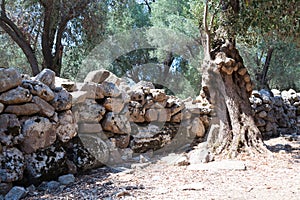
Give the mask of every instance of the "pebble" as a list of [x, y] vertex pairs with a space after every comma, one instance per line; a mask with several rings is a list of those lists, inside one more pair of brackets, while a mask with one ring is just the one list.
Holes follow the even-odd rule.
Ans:
[[60, 176], [58, 179], [59, 182], [64, 185], [67, 185], [75, 182], [75, 178], [73, 174], [68, 174], [66, 175]]
[[26, 192], [25, 188], [17, 186], [13, 187], [5, 196], [5, 200], [18, 200], [26, 196], [27, 192]]

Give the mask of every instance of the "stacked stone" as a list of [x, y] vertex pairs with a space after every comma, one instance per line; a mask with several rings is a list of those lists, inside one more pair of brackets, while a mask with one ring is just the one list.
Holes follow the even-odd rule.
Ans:
[[98, 160], [99, 164], [104, 163], [117, 163], [130, 160], [134, 153], [143, 153], [149, 150], [157, 150], [171, 143], [176, 139], [178, 144], [183, 142], [183, 138], [190, 138], [189, 142], [196, 137], [204, 137], [207, 128], [209, 124], [210, 105], [206, 103], [202, 104], [200, 100], [194, 101], [191, 99], [184, 102], [174, 96], [170, 96], [160, 89], [155, 89], [152, 83], [142, 81], [130, 87], [125, 81], [117, 77], [108, 71], [104, 70], [98, 70], [89, 73], [83, 83], [77, 83], [77, 91], [72, 92], [73, 100], [73, 108], [79, 128], [79, 135], [86, 146]]
[[262, 133], [265, 140], [271, 137], [276, 137], [282, 134], [286, 134], [297, 133], [299, 130], [300, 121], [299, 114], [300, 95], [292, 89], [288, 91], [271, 90], [273, 91], [261, 90], [259, 91], [255, 90], [252, 92], [252, 96], [250, 97], [250, 101], [253, 111], [255, 115], [255, 120], [256, 124]]
[[[37, 183], [44, 179], [53, 179], [57, 176], [68, 172], [69, 168], [67, 163], [74, 166], [81, 167], [88, 162], [92, 161], [92, 155], [88, 159], [85, 155], [79, 159], [78, 153], [81, 152], [88, 155], [80, 141], [75, 142], [74, 138], [77, 134], [77, 125], [75, 122], [71, 108], [72, 97], [67, 91], [60, 87], [55, 87], [55, 72], [45, 69], [35, 77], [31, 78], [26, 75], [22, 76], [14, 68], [8, 69], [0, 68], [0, 189], [0, 194], [5, 194], [12, 186], [14, 182], [33, 183]], [[76, 142], [77, 147], [72, 150], [70, 155], [67, 154], [68, 144]], [[73, 156], [71, 159], [66, 156]]]

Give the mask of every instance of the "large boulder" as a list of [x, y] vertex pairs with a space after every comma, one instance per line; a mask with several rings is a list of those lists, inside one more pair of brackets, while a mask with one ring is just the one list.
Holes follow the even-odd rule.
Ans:
[[14, 89], [13, 89], [1, 94], [0, 97], [0, 102], [4, 104], [18, 104], [30, 102], [32, 100], [32, 96], [29, 90], [22, 87], [18, 87]]
[[22, 79], [21, 76], [16, 69], [12, 68], [7, 69], [3, 68], [0, 68], [0, 93], [7, 91], [18, 86], [22, 83]]
[[24, 140], [20, 147], [22, 151], [28, 154], [32, 153], [39, 149], [45, 148], [49, 146], [55, 142], [56, 138], [55, 126], [47, 118], [36, 116], [34, 116], [24, 121], [22, 128], [22, 133], [24, 136]]

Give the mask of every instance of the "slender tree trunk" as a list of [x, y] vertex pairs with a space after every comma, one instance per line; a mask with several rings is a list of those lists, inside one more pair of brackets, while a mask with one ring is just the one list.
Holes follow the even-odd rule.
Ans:
[[272, 56], [274, 49], [273, 47], [269, 47], [267, 54], [266, 60], [263, 67], [263, 72], [262, 70], [260, 82], [262, 88], [265, 88], [270, 89], [268, 84], [267, 75], [269, 68]]
[[[252, 84], [246, 68], [244, 67], [243, 60], [235, 46], [235, 40], [234, 27], [227, 25], [232, 24], [232, 19], [236, 17], [239, 9], [238, 0], [222, 0], [221, 5], [222, 9], [221, 13], [223, 21], [220, 26], [217, 37], [214, 39], [211, 52], [204, 52], [210, 56], [206, 56], [203, 63], [202, 96], [207, 98], [212, 104], [214, 108], [214, 114], [212, 120], [211, 128], [209, 132], [207, 140], [210, 148], [217, 154], [224, 154], [230, 157], [234, 157], [239, 153], [244, 151], [249, 153], [262, 152], [267, 151], [263, 143], [260, 131], [255, 125], [249, 100], [252, 90]], [[210, 42], [206, 39], [202, 41]], [[210, 45], [206, 42], [205, 46]], [[229, 19], [231, 23], [227, 23]]]

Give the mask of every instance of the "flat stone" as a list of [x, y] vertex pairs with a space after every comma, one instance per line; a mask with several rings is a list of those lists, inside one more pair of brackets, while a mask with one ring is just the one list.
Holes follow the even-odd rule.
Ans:
[[18, 200], [26, 196], [27, 192], [24, 187], [16, 186], [14, 186], [5, 196], [5, 200]]
[[115, 113], [119, 113], [123, 110], [124, 106], [124, 103], [122, 98], [113, 98], [107, 97], [109, 98], [106, 98], [104, 103], [103, 106], [104, 106], [106, 110], [111, 111]]
[[22, 127], [22, 133], [24, 136], [24, 140], [20, 147], [21, 148], [23, 152], [28, 153], [26, 154], [32, 153], [39, 149], [44, 148], [49, 146], [55, 142], [56, 138], [55, 126], [46, 118], [36, 116], [30, 118], [25, 121]]
[[18, 116], [28, 116], [36, 114], [40, 112], [41, 110], [39, 106], [37, 104], [33, 103], [25, 103], [27, 104], [17, 105], [11, 105], [7, 106], [5, 110], [3, 111], [6, 113], [14, 114]]
[[6, 68], [0, 68], [0, 93], [7, 91], [14, 88], [18, 86], [22, 83], [22, 79], [21, 76], [16, 69], [12, 68], [4, 69]]
[[66, 174], [68, 175], [63, 175], [58, 178], [58, 180], [61, 184], [66, 185], [68, 185], [75, 182], [75, 178], [73, 174]]
[[220, 161], [216, 161], [207, 163], [193, 164], [189, 165], [187, 168], [187, 170], [195, 170], [193, 171], [202, 170], [239, 170], [246, 170], [246, 166], [244, 162], [240, 161], [230, 160], [224, 160]]
[[55, 111], [54, 107], [49, 104], [48, 102], [37, 96], [34, 96], [33, 99], [33, 101], [37, 106], [40, 110], [39, 113], [43, 116], [49, 117], [49, 118], [53, 116], [55, 112]]
[[79, 104], [77, 103], [82, 103], [86, 100], [87, 96], [87, 92], [85, 91], [77, 91], [69, 93], [72, 95], [72, 105]]
[[22, 83], [22, 87], [28, 89], [31, 93], [32, 94], [38, 96], [48, 102], [49, 101], [53, 100], [55, 96], [53, 91], [46, 85], [41, 82], [37, 81], [29, 80], [23, 80]]
[[68, 80], [70, 79], [66, 79], [59, 77], [55, 77], [55, 86], [58, 87], [62, 87], [69, 92], [72, 92], [76, 90], [77, 89], [76, 86], [75, 82]]
[[55, 90], [55, 72], [49, 69], [44, 69], [33, 79], [39, 81], [45, 84], [53, 90], [54, 88]]
[[192, 191], [197, 190], [202, 190], [200, 191], [204, 190], [205, 186], [203, 183], [199, 182], [198, 183], [194, 183], [188, 184], [185, 185], [180, 187], [179, 189], [184, 190], [194, 190]]
[[0, 97], [0, 103], [7, 104], [18, 104], [30, 102], [32, 99], [32, 95], [31, 95], [29, 90], [22, 87], [18, 87], [14, 89], [13, 89], [1, 94]]
[[98, 123], [80, 123], [79, 126], [79, 133], [98, 133], [102, 132], [102, 128], [100, 124]]
[[77, 135], [78, 127], [77, 122], [76, 124], [74, 116], [71, 110], [67, 110], [69, 111], [65, 111], [58, 114], [58, 124], [56, 130], [56, 134], [59, 140], [63, 142], [67, 142], [68, 141], [72, 138]]
[[107, 79], [110, 75], [110, 72], [106, 70], [102, 69], [98, 70], [97, 70], [89, 72], [84, 80], [84, 82], [92, 82], [100, 84], [101, 83]]

